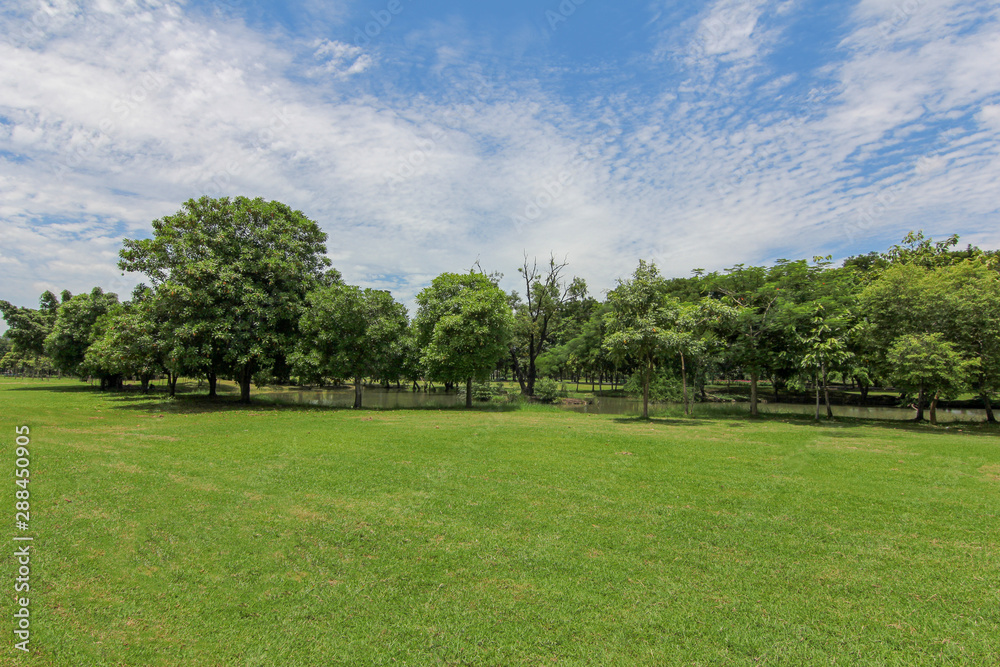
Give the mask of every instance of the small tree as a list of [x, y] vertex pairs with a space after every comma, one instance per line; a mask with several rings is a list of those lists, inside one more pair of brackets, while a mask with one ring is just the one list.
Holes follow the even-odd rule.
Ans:
[[[970, 376], [978, 366], [978, 360], [963, 359], [952, 344], [944, 340], [940, 333], [927, 334], [907, 334], [897, 339], [888, 350], [887, 359], [892, 369], [891, 378], [899, 388], [922, 395], [926, 392], [932, 395], [930, 407], [930, 422], [937, 425], [936, 410], [938, 401], [942, 396], [949, 397], [959, 393], [968, 386]], [[918, 412], [917, 420], [922, 417]]]
[[547, 269], [539, 269], [536, 259], [530, 265], [525, 254], [523, 265], [518, 271], [524, 281], [525, 291], [523, 301], [515, 291], [509, 296], [514, 307], [513, 329], [511, 338], [510, 355], [514, 373], [525, 396], [533, 396], [535, 383], [538, 375], [537, 359], [548, 347], [551, 342], [565, 310], [572, 305], [578, 305], [586, 296], [586, 283], [577, 277], [566, 283], [562, 277], [562, 270], [567, 266], [566, 262], [556, 263], [554, 256], [550, 256]]
[[148, 392], [150, 379], [157, 373], [166, 373], [169, 396], [175, 395], [178, 376], [167, 331], [156, 315], [157, 311], [154, 294], [149, 288], [141, 285], [134, 291], [132, 300], [114, 308], [97, 323], [95, 341], [86, 352], [84, 366], [94, 374], [111, 376], [130, 375], [139, 378], [143, 393]]
[[837, 333], [825, 317], [824, 310], [820, 304], [816, 310], [809, 336], [804, 338], [803, 342], [806, 352], [802, 359], [802, 367], [815, 369], [815, 384], [816, 400], [815, 419], [819, 421], [820, 390], [823, 393], [827, 418], [831, 419], [833, 415], [829, 394], [828, 381], [828, 374], [831, 367], [842, 364], [848, 361], [852, 355], [848, 350], [844, 341]]
[[480, 273], [461, 274], [443, 273], [417, 296], [418, 310], [414, 323], [422, 365], [430, 378], [448, 382], [460, 382], [464, 380], [466, 384], [466, 407], [472, 407], [472, 379], [487, 379], [499, 360], [506, 352], [511, 333], [512, 315], [506, 296], [489, 277]]
[[99, 287], [95, 287], [90, 293], [73, 296], [59, 306], [52, 329], [45, 339], [44, 346], [45, 351], [57, 369], [68, 374], [82, 376], [87, 372], [84, 363], [86, 352], [97, 336], [99, 329], [95, 326], [100, 318], [119, 303], [115, 293], [106, 293]]
[[666, 284], [654, 264], [641, 260], [630, 281], [622, 281], [608, 296], [607, 331], [604, 347], [615, 360], [623, 362], [630, 358], [637, 363], [642, 378], [643, 418], [648, 420], [649, 387], [651, 378], [666, 356], [679, 349], [680, 337], [676, 329], [681, 310], [679, 300], [666, 294]]
[[[51, 291], [45, 291], [40, 298], [40, 306], [38, 310], [18, 307], [6, 301], [0, 301], [0, 314], [10, 327], [4, 336], [10, 343], [10, 348], [3, 354], [12, 353], [11, 363], [16, 365], [15, 358], [21, 365], [30, 360], [30, 365], [37, 370], [44, 365], [41, 360], [45, 353], [44, 347], [45, 339], [51, 332], [55, 322], [59, 301]], [[67, 299], [71, 296], [67, 291], [66, 295]]]
[[299, 372], [330, 377], [348, 377], [354, 379], [355, 391], [354, 408], [362, 408], [363, 377], [383, 376], [392, 371], [407, 333], [408, 322], [405, 307], [394, 300], [388, 292], [341, 284], [316, 289], [307, 295], [305, 308], [299, 324], [302, 337], [298, 350]]

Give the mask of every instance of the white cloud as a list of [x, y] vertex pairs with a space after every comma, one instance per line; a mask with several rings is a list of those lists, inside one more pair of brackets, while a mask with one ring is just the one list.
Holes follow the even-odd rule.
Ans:
[[[415, 96], [393, 92], [386, 59], [357, 46], [327, 39], [300, 44], [265, 39], [239, 22], [203, 23], [173, 4], [107, 5], [114, 13], [66, 4], [43, 21], [43, 34], [24, 37], [33, 15], [12, 18], [10, 40], [0, 42], [0, 149], [11, 155], [0, 158], [0, 275], [5, 298], [31, 305], [43, 289], [87, 290], [95, 283], [126, 294], [132, 285], [114, 269], [121, 237], [147, 234], [150, 220], [176, 211], [185, 199], [202, 194], [244, 194], [282, 200], [317, 220], [330, 235], [329, 252], [348, 280], [386, 287], [406, 301], [442, 270], [466, 270], [478, 257], [485, 268], [512, 273], [523, 253], [569, 255], [570, 271], [582, 273], [597, 292], [631, 271], [639, 257], [657, 259], [670, 274], [826, 252], [866, 238], [897, 240], [910, 227], [940, 234], [996, 216], [995, 184], [1000, 178], [996, 24], [968, 24], [968, 9], [958, 3], [928, 4], [884, 36], [878, 25], [893, 13], [892, 3], [863, 2], [852, 17], [852, 30], [825, 71], [829, 87], [790, 112], [778, 107], [753, 116], [747, 106], [752, 83], [769, 98], [801, 84], [809, 72], [773, 76], [765, 63], [780, 36], [766, 17], [788, 12], [790, 4], [720, 1], [705, 10], [673, 44], [703, 44], [698, 60], [673, 75], [683, 82], [647, 99], [625, 90], [594, 90], [590, 100], [564, 102], [539, 81], [486, 75], [459, 57], [470, 50], [467, 36], [444, 40], [446, 24], [426, 32], [447, 46], [427, 73], [442, 83], [441, 90]], [[356, 81], [385, 74], [385, 94], [365, 92]], [[927, 144], [911, 143], [946, 118], [951, 125]], [[991, 238], [980, 223], [972, 238]], [[314, 73], [308, 84], [296, 75]]]
[[371, 56], [360, 47], [351, 45], [341, 42], [326, 40], [317, 40], [314, 44], [314, 56], [323, 62], [319, 66], [311, 70], [314, 75], [319, 72], [334, 75], [338, 77], [345, 77], [363, 72], [372, 66], [374, 62]]
[[918, 175], [925, 176], [943, 170], [947, 165], [947, 160], [942, 156], [937, 155], [933, 156], [922, 156], [918, 159], [914, 168]]
[[706, 16], [701, 19], [694, 38], [705, 56], [716, 56], [724, 60], [732, 60], [753, 58], [757, 55], [760, 45], [754, 38], [765, 2], [748, 2], [744, 0], [719, 0], [710, 7]]
[[1000, 105], [984, 105], [981, 109], [976, 118], [986, 127], [995, 130], [1000, 130]]

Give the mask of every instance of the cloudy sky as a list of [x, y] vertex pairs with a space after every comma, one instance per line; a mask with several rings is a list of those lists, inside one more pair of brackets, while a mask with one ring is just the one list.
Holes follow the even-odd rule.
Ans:
[[97, 284], [126, 295], [139, 276], [121, 276], [115, 265], [122, 238], [148, 237], [152, 219], [173, 213], [190, 197], [245, 194], [283, 201], [317, 221], [329, 235], [329, 254], [349, 282], [390, 289], [406, 303], [440, 271], [465, 271], [475, 262], [506, 274], [504, 286], [511, 290], [523, 253], [544, 258], [553, 251], [599, 295], [645, 257], [669, 275], [827, 253], [837, 258], [887, 247], [915, 228], [937, 238], [954, 232], [983, 247], [1000, 248], [1000, 7], [992, 0], [867, 0], [833, 3], [809, 0], [687, 2], [615, 0], [307, 0], [287, 4], [254, 0], [179, 1], [52, 0], [3, 3], [0, 18], [0, 297], [32, 307], [43, 289], [83, 291]]

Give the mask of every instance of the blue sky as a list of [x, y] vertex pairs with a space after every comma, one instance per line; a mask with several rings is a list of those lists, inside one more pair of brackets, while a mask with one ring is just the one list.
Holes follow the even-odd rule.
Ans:
[[406, 303], [439, 272], [467, 270], [477, 259], [486, 270], [503, 271], [512, 290], [523, 253], [543, 259], [552, 251], [599, 296], [646, 258], [670, 275], [828, 253], [837, 258], [890, 246], [911, 229], [1000, 248], [1000, 9], [995, 2], [933, 0], [646, 2], [578, 0], [479, 2], [400, 0], [277, 3], [243, 0], [175, 2], [51, 0], [0, 7], [0, 236], [0, 298], [32, 306], [43, 289], [84, 291], [96, 284], [125, 295], [140, 277], [120, 275], [115, 265], [122, 238], [148, 236], [152, 219], [175, 212], [189, 197], [244, 194], [282, 200], [322, 225], [334, 264], [352, 283], [389, 289]]

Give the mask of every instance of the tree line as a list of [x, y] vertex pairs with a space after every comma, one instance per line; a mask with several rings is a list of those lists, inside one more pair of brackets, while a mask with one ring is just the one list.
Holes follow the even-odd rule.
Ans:
[[852, 257], [835, 267], [829, 257], [778, 261], [771, 266], [738, 266], [710, 273], [696, 269], [689, 278], [667, 278], [644, 260], [601, 301], [589, 294], [585, 280], [565, 275], [567, 263], [551, 257], [542, 265], [525, 255], [519, 274], [520, 290], [503, 293], [498, 273], [487, 274], [477, 264], [467, 273], [443, 273], [418, 295], [415, 317], [388, 292], [348, 285], [326, 257], [326, 235], [313, 220], [281, 203], [261, 199], [204, 197], [186, 202], [177, 213], [154, 221], [152, 238], [124, 241], [117, 267], [147, 276], [126, 301], [98, 288], [83, 294], [44, 292], [36, 310], [0, 301], [0, 311], [10, 328], [0, 339], [0, 368], [8, 372], [53, 372], [100, 378], [102, 388], [119, 387], [125, 378], [135, 378], [145, 391], [154, 377], [163, 376], [172, 396], [179, 377], [204, 377], [213, 397], [220, 377], [238, 382], [241, 402], [250, 402], [251, 384], [351, 382], [355, 387], [355, 407], [360, 407], [365, 381], [416, 383], [429, 380], [465, 388], [467, 406], [472, 402], [473, 384], [499, 371], [515, 379], [523, 395], [534, 396], [543, 377], [583, 376], [601, 382], [623, 380], [643, 397], [643, 416], [651, 399], [675, 397], [688, 409], [714, 377], [740, 378], [749, 384], [751, 413], [756, 415], [760, 383], [767, 380], [774, 391], [808, 388], [830, 416], [830, 383], [837, 381], [859, 387], [863, 402], [872, 386], [891, 386], [934, 422], [938, 401], [971, 391], [981, 399], [989, 421], [995, 421], [991, 400], [1000, 387], [1000, 255], [971, 246], [959, 248], [957, 236], [936, 242], [914, 231], [888, 250]]

